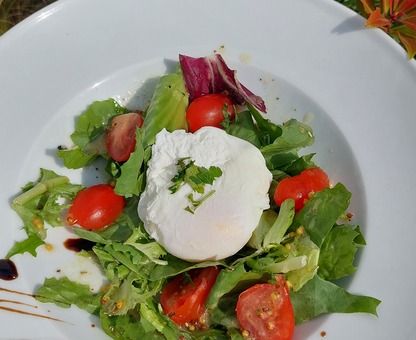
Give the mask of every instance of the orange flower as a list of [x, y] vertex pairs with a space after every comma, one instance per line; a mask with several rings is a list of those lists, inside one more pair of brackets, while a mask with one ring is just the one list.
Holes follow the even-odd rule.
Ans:
[[367, 16], [366, 26], [378, 28], [382, 29], [387, 33], [398, 38], [407, 51], [409, 59], [414, 57], [416, 53], [416, 0], [380, 0], [380, 6], [376, 8], [374, 0], [360, 0], [363, 6], [363, 15]]

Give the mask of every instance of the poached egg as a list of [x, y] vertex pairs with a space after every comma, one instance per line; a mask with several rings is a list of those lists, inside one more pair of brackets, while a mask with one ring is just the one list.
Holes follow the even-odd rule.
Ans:
[[[152, 147], [152, 156], [148, 163], [146, 188], [142, 194], [138, 206], [138, 213], [147, 232], [170, 253], [179, 258], [192, 262], [223, 259], [236, 253], [247, 243], [258, 223], [263, 210], [270, 208], [268, 192], [272, 176], [259, 149], [248, 142], [228, 134], [224, 130], [213, 127], [205, 127], [192, 134], [180, 129], [169, 133], [165, 128], [157, 134], [155, 143]], [[212, 166], [220, 167], [222, 174], [211, 184], [205, 184], [205, 194], [197, 194], [187, 182], [173, 194], [169, 188], [173, 184], [172, 179], [178, 172], [178, 160], [189, 157], [196, 166], [208, 168]], [[191, 193], [196, 200], [201, 198], [214, 191], [193, 213], [184, 209], [191, 204], [188, 197]]]

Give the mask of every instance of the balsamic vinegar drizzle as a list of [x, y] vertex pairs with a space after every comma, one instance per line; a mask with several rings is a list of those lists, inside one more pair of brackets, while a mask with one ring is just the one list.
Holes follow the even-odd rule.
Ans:
[[[5, 299], [0, 299], [0, 310], [36, 317], [61, 322], [66, 322], [66, 321], [45, 315], [33, 312], [30, 312], [20, 309], [6, 306], [5, 304], [11, 304], [29, 307], [36, 309], [38, 306], [31, 304], [26, 303], [15, 300]], [[17, 272], [16, 268], [13, 262], [9, 260], [5, 260], [1, 259], [0, 262], [0, 279], [7, 280], [14, 280], [17, 276]], [[35, 295], [31, 294], [0, 287], [0, 292], [4, 292], [12, 294], [19, 295], [28, 296], [35, 299]], [[15, 272], [16, 274], [11, 276], [10, 269], [12, 274]]]
[[63, 242], [66, 249], [77, 252], [79, 252], [83, 250], [87, 251], [92, 250], [92, 248], [95, 244], [95, 242], [94, 242], [80, 238], [69, 238]]
[[[18, 305], [32, 308], [36, 309], [38, 306], [14, 300], [0, 298], [0, 310], [41, 318], [47, 319], [60, 322], [67, 322], [63, 320], [37, 313], [31, 312], [16, 308], [10, 307], [4, 304]], [[9, 281], [16, 279], [18, 276], [18, 272], [16, 266], [12, 260], [8, 259], [0, 259], [0, 280], [4, 280]], [[68, 239], [64, 242], [64, 246], [69, 250], [79, 252], [83, 250], [91, 250], [95, 243], [90, 241], [79, 238], [80, 239]], [[17, 295], [21, 295], [28, 296], [35, 299], [35, 295], [31, 294], [0, 287], [0, 292], [4, 292]]]
[[16, 279], [18, 275], [17, 269], [15, 265], [12, 260], [6, 259], [0, 259], [0, 279], [2, 280], [6, 280], [8, 281]]

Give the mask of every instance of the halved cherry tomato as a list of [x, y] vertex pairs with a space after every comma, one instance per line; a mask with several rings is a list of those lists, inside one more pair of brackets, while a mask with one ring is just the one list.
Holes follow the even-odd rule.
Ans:
[[220, 128], [221, 127], [221, 123], [224, 119], [223, 109], [227, 112], [231, 120], [234, 119], [235, 113], [234, 104], [227, 96], [220, 94], [208, 94], [197, 98], [191, 102], [186, 112], [186, 119], [188, 123], [188, 131], [193, 133], [204, 126], [212, 126]]
[[141, 127], [144, 121], [142, 116], [138, 113], [134, 112], [124, 114], [115, 116], [112, 120], [110, 127], [106, 135], [105, 140], [106, 147], [110, 157], [114, 160], [120, 162], [126, 161], [135, 148], [136, 142], [135, 133], [137, 127]]
[[284, 275], [276, 275], [277, 284], [257, 284], [249, 288], [240, 294], [238, 300], [236, 307], [237, 317], [240, 323], [243, 332], [247, 334], [250, 339], [263, 340], [289, 340], [293, 337], [295, 323], [293, 310], [286, 281]]
[[99, 184], [81, 190], [76, 196], [72, 204], [66, 217], [67, 222], [70, 226], [77, 224], [85, 229], [91, 230], [95, 230], [103, 228], [115, 221], [122, 211], [125, 205], [125, 201], [123, 197], [116, 194], [112, 186], [104, 184]]
[[291, 198], [295, 200], [295, 210], [298, 211], [303, 208], [306, 201], [310, 199], [310, 196], [314, 193], [322, 190], [326, 187], [329, 187], [329, 180], [327, 175], [321, 168], [314, 168], [310, 169], [307, 169], [303, 171], [298, 175], [286, 178], [280, 181], [277, 186], [274, 195], [274, 200], [279, 207], [286, 199]]
[[176, 324], [181, 325], [193, 322], [197, 323], [199, 319], [205, 312], [204, 304], [207, 297], [218, 276], [220, 269], [216, 267], [208, 267], [190, 270], [185, 274], [180, 274], [173, 279], [162, 291], [160, 298], [160, 300], [164, 313], [168, 315]]

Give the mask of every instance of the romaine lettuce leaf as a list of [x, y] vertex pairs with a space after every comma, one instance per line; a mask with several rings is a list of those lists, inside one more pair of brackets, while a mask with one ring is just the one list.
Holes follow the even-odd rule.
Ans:
[[155, 137], [163, 128], [171, 132], [180, 129], [187, 129], [187, 124], [185, 116], [188, 105], [188, 94], [186, 91], [183, 76], [177, 73], [173, 73], [161, 77], [156, 87], [148, 108], [145, 113], [145, 117], [142, 129], [144, 129], [143, 142], [143, 147], [146, 148], [154, 143]]
[[145, 151], [143, 147], [142, 140], [143, 130], [138, 128], [136, 131], [136, 144], [135, 149], [130, 155], [129, 159], [124, 163], [120, 167], [120, 176], [117, 178], [115, 187], [114, 189], [116, 194], [127, 197], [135, 196], [139, 196], [144, 189], [145, 174], [145, 170], [143, 165], [145, 156]]

